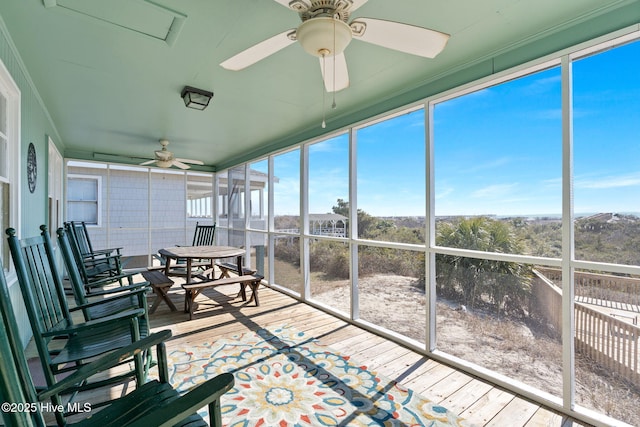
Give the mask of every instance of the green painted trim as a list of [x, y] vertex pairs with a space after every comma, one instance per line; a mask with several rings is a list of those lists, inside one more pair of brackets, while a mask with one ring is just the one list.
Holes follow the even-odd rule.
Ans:
[[[127, 156], [103, 153], [99, 153], [76, 150], [65, 150], [62, 156], [67, 160], [73, 160], [97, 162], [101, 162], [121, 164], [133, 166], [147, 167], [156, 168], [153, 166], [141, 166], [138, 164], [151, 159], [144, 157]], [[191, 167], [187, 171], [206, 172], [211, 173], [216, 171], [216, 167], [209, 165], [190, 165]]]
[[163, 11], [168, 12], [174, 15], [174, 18], [170, 28], [164, 41], [170, 46], [174, 45], [183, 28], [187, 18], [187, 15], [159, 4], [153, 1], [149, 0], [143, 0], [147, 3]]
[[162, 5], [151, 0], [137, 0], [138, 3], [142, 3], [173, 17], [171, 24], [164, 38], [158, 34], [156, 35], [147, 33], [136, 28], [131, 27], [118, 22], [107, 19], [101, 16], [92, 14], [85, 11], [74, 8], [61, 2], [61, 4], [56, 3], [59, 0], [43, 0], [44, 7], [49, 8], [58, 6], [62, 9], [76, 13], [88, 18], [94, 19], [111, 25], [122, 30], [130, 31], [150, 38], [154, 40], [166, 43], [170, 47], [174, 45], [186, 21], [187, 15]]
[[347, 114], [329, 119], [325, 130], [318, 126], [309, 128], [283, 139], [277, 140], [216, 165], [215, 170], [224, 170], [272, 153], [346, 128], [354, 124], [419, 101], [543, 57], [630, 26], [637, 25], [640, 21], [640, 0], [624, 0], [618, 9], [594, 12], [588, 16], [576, 19], [570, 27], [550, 30], [524, 42], [496, 52], [488, 57], [477, 59], [450, 71], [446, 74], [429, 80], [407, 85], [405, 90], [377, 103]]
[[[23, 75], [33, 94], [55, 134], [57, 140], [62, 142], [62, 140], [53, 120], [30, 75], [27, 70], [27, 68], [22, 59], [17, 48], [14, 43], [7, 28], [3, 18], [0, 15], [0, 30], [8, 45], [10, 50], [14, 56], [15, 60]], [[16, 75], [11, 77], [16, 81]], [[24, 92], [20, 87], [22, 93]]]
[[165, 39], [165, 41], [168, 45], [172, 47], [177, 39], [184, 26], [187, 17], [183, 17], [175, 16], [174, 19]]

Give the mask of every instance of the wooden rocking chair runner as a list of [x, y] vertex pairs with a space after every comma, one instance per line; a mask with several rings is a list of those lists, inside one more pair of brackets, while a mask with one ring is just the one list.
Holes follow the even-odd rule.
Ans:
[[[9, 245], [37, 350], [40, 358], [44, 378], [48, 386], [52, 386], [57, 382], [56, 375], [61, 373], [75, 370], [92, 358], [128, 345], [148, 335], [144, 309], [133, 309], [99, 319], [75, 324], [69, 309], [46, 226], [42, 225], [42, 235], [20, 240], [15, 236], [15, 229], [7, 229]], [[94, 388], [135, 376], [138, 386], [145, 382], [150, 361], [148, 357], [143, 358], [143, 354], [136, 354], [134, 358], [135, 369], [127, 371], [117, 377], [82, 384], [81, 389]], [[63, 340], [62, 348], [51, 348], [51, 344], [54, 339]], [[84, 310], [86, 306], [78, 306], [73, 310]], [[56, 414], [60, 421], [65, 414]]]
[[132, 274], [122, 275], [131, 284], [127, 286], [93, 291], [87, 296], [86, 289], [87, 285], [83, 281], [73, 255], [68, 234], [60, 227], [57, 231], [58, 239], [58, 245], [61, 250], [68, 277], [74, 297], [77, 306], [83, 307], [82, 311], [86, 321], [97, 319], [132, 309], [143, 309], [145, 313], [141, 319], [141, 328], [148, 329], [148, 310], [146, 294], [150, 290], [148, 282], [133, 283]]
[[[168, 372], [164, 341], [170, 338], [171, 332], [167, 330], [156, 333], [142, 340], [108, 354], [82, 367], [72, 374], [37, 394], [18, 335], [18, 329], [9, 297], [2, 266], [0, 261], [0, 401], [12, 404], [20, 404], [24, 407], [39, 409], [40, 404], [48, 400], [59, 401], [59, 396], [74, 389], [88, 378], [115, 366], [122, 360], [130, 359], [136, 354], [148, 351], [155, 346], [158, 362], [159, 380], [148, 382], [131, 393], [113, 401], [96, 413], [88, 412], [85, 419], [69, 424], [64, 419], [60, 425], [79, 426], [127, 427], [174, 426], [204, 427], [208, 424], [196, 413], [201, 407], [209, 405], [209, 424], [213, 427], [221, 426], [220, 397], [234, 386], [233, 374], [225, 373], [207, 381], [182, 396], [168, 384]], [[3, 411], [4, 424], [9, 426], [44, 427], [45, 423], [41, 410]]]

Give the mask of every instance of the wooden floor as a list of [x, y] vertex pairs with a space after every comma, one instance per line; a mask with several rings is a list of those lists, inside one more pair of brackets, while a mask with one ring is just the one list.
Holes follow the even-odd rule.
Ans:
[[[395, 343], [371, 333], [265, 286], [260, 288], [260, 307], [254, 307], [253, 301], [248, 304], [235, 297], [239, 289], [234, 285], [211, 289], [198, 297], [199, 306], [192, 321], [188, 321], [188, 314], [179, 311], [173, 312], [163, 303], [151, 317], [153, 330], [171, 329], [174, 337], [167, 344], [169, 352], [172, 348], [183, 348], [189, 344], [215, 340], [238, 333], [287, 324], [316, 338], [324, 344], [381, 374], [393, 379], [429, 399], [457, 413], [474, 425], [515, 427], [522, 426], [584, 426], [588, 424], [578, 422], [455, 369], [418, 354]], [[172, 300], [180, 310], [183, 306], [183, 295], [179, 286], [173, 286], [171, 293]]]

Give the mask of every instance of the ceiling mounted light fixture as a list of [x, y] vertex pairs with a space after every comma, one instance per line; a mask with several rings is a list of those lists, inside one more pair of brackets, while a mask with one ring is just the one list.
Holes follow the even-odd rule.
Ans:
[[208, 105], [210, 101], [214, 94], [211, 92], [189, 86], [185, 86], [181, 93], [181, 96], [184, 102], [186, 107], [195, 109], [200, 110], [204, 110]]
[[296, 35], [298, 41], [309, 54], [319, 57], [330, 56], [336, 56], [342, 53], [352, 39], [352, 32], [350, 27], [345, 22], [329, 17], [320, 17], [303, 22], [298, 28]]

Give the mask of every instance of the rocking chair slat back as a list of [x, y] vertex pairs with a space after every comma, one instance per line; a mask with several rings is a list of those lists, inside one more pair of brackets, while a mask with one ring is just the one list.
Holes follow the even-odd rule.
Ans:
[[[115, 314], [109, 317], [82, 323], [76, 323], [70, 313], [52, 245], [46, 226], [42, 225], [40, 236], [22, 239], [18, 239], [14, 229], [7, 229], [9, 246], [33, 334], [33, 338], [40, 358], [44, 379], [49, 387], [57, 382], [56, 374], [75, 370], [89, 359], [125, 346], [137, 341], [148, 334], [146, 323], [142, 320], [146, 314], [144, 309], [134, 309]], [[138, 384], [143, 384], [146, 378], [148, 363], [143, 363], [143, 354], [137, 354], [134, 358], [135, 368], [122, 373], [122, 378], [135, 377]], [[62, 347], [50, 348], [50, 343], [57, 338], [65, 338]], [[81, 385], [85, 388], [102, 385], [104, 382], [98, 381]], [[63, 423], [64, 414], [56, 412], [56, 418]], [[108, 378], [108, 382], [115, 382], [118, 378]], [[60, 398], [56, 397], [53, 404], [60, 403]]]
[[[36, 392], [20, 340], [3, 268], [0, 261], [0, 400], [4, 403], [20, 405], [28, 410], [3, 411], [0, 420], [0, 424], [19, 427], [42, 427], [46, 425], [43, 416], [41, 403], [53, 398], [56, 406], [60, 404], [56, 396], [72, 391], [75, 385], [98, 373], [103, 372], [142, 351], [150, 351], [155, 345], [159, 371], [159, 379], [145, 383], [129, 394], [109, 402], [99, 411], [86, 412], [84, 419], [74, 420], [73, 426], [134, 427], [163, 426], [201, 427], [221, 427], [220, 397], [234, 386], [234, 376], [229, 373], [224, 373], [209, 380], [185, 394], [178, 393], [168, 382], [168, 374], [165, 341], [172, 336], [169, 330], [161, 331], [121, 349], [105, 355], [85, 365], [56, 384]], [[196, 413], [203, 406], [209, 407], [209, 424]], [[66, 420], [58, 418], [58, 425], [67, 425]], [[75, 417], [82, 417], [82, 412]]]
[[66, 322], [70, 317], [70, 313], [66, 304], [64, 290], [59, 273], [54, 263], [50, 263], [44, 236], [40, 236], [18, 240], [15, 236], [15, 230], [9, 228], [9, 244], [18, 277], [23, 279], [21, 283], [22, 291], [33, 304], [25, 303], [29, 317], [34, 319], [33, 333], [42, 336], [43, 332], [54, 329], [62, 324], [66, 326]]
[[216, 224], [210, 225], [201, 225], [196, 222], [196, 226], [193, 239], [192, 246], [205, 246], [214, 245], [214, 241]]
[[[18, 326], [15, 319], [2, 264], [0, 259], [0, 401], [11, 403], [36, 402], [36, 392], [26, 360], [22, 352], [22, 346], [18, 334]], [[43, 426], [44, 422], [38, 414], [28, 411], [3, 411], [6, 425], [24, 426], [28, 427], [35, 426]]]

